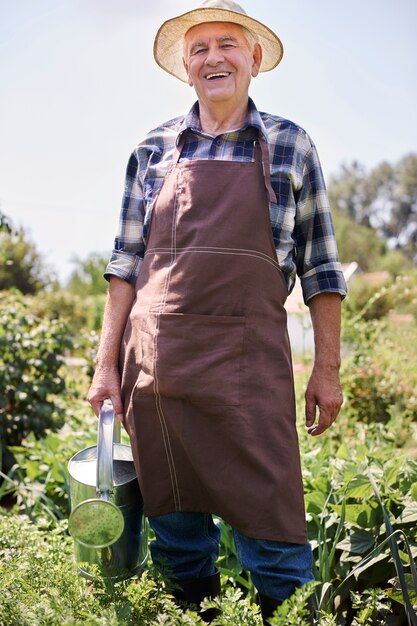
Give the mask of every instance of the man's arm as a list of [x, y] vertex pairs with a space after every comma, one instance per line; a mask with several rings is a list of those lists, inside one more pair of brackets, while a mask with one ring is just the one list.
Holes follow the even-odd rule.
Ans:
[[[313, 370], [307, 388], [305, 395], [306, 404], [305, 409], [307, 426], [311, 435], [318, 435], [324, 432], [336, 419], [343, 401], [339, 375], [340, 359], [341, 296], [337, 293], [329, 293], [325, 292], [312, 297], [308, 303], [314, 331], [315, 355]], [[318, 422], [315, 426], [317, 407], [319, 411]]]
[[122, 421], [124, 416], [120, 390], [120, 379], [118, 367], [119, 354], [121, 342], [127, 319], [131, 309], [135, 294], [134, 289], [131, 284], [115, 276], [111, 276], [105, 309], [100, 343], [97, 355], [95, 372], [88, 395], [88, 399], [97, 416], [104, 401], [110, 399], [113, 405], [116, 418]]

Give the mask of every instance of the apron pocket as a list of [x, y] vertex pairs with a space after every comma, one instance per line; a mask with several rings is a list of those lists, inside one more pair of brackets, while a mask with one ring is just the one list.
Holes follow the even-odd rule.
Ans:
[[[156, 327], [156, 342], [152, 333], [142, 332], [142, 342], [144, 373], [148, 369], [145, 364], [153, 363], [153, 376], [155, 380], [155, 390], [162, 396], [187, 400], [196, 404], [231, 406], [239, 404], [239, 385], [240, 363], [243, 350], [245, 318], [238, 316], [222, 316], [164, 313], [156, 316], [156, 325], [152, 319], [151, 327]], [[137, 388], [138, 393], [146, 393], [146, 386], [149, 394], [150, 389], [139, 380]]]

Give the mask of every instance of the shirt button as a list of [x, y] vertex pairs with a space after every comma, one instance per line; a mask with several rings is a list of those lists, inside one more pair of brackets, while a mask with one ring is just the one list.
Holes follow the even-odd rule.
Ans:
[[221, 140], [217, 140], [216, 143], [217, 146], [221, 146], [222, 143]]

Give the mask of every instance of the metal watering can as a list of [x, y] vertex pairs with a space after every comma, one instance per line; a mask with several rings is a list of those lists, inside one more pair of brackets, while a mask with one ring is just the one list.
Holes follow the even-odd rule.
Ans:
[[98, 437], [97, 446], [88, 447], [75, 454], [68, 463], [70, 483], [71, 513], [69, 519], [69, 530], [74, 540], [74, 553], [81, 575], [94, 580], [96, 565], [104, 578], [114, 581], [121, 580], [132, 576], [145, 566], [148, 555], [148, 527], [143, 512], [143, 501], [135, 471], [131, 449], [129, 445], [120, 444], [120, 424], [115, 425], [113, 406], [105, 403], [100, 412], [98, 423]]

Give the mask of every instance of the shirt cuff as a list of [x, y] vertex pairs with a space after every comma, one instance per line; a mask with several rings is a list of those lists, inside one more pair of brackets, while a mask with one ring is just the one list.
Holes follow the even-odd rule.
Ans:
[[104, 277], [108, 282], [111, 276], [116, 276], [129, 283], [133, 286], [135, 286], [139, 274], [143, 260], [143, 258], [135, 254], [114, 250], [112, 254], [109, 262], [105, 270]]
[[316, 267], [309, 271], [301, 277], [301, 284], [303, 293], [304, 303], [307, 304], [312, 297], [321, 293], [327, 292], [340, 293], [342, 300], [347, 294], [347, 287], [343, 272], [340, 263], [329, 263]]

